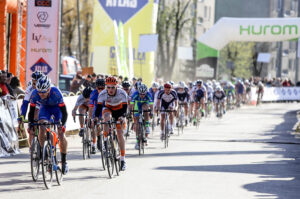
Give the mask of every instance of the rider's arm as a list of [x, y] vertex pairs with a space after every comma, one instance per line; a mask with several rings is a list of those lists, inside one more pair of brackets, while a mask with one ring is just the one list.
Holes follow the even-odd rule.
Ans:
[[99, 101], [96, 107], [95, 116], [95, 118], [98, 118], [100, 115], [101, 111], [103, 107], [103, 104], [100, 102]]
[[67, 110], [65, 104], [64, 103], [59, 105], [62, 115], [62, 121], [61, 121], [63, 126], [64, 126], [67, 120], [68, 116]]
[[28, 119], [31, 124], [34, 120], [35, 108], [36, 104], [31, 103], [30, 106], [30, 110], [28, 115]]

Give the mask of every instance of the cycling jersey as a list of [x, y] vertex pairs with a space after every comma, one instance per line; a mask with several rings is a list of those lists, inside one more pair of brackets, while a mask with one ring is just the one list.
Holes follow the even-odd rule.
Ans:
[[[39, 96], [38, 91], [35, 89], [31, 95], [30, 106], [35, 108], [38, 103], [39, 105], [40, 103], [39, 120], [50, 120], [52, 115], [55, 117], [55, 121], [58, 122], [56, 121], [62, 120], [62, 124], [64, 125], [67, 119], [67, 114], [66, 109], [61, 91], [57, 88], [55, 87], [51, 87], [47, 98], [43, 99]], [[29, 114], [34, 114], [35, 109], [31, 109], [30, 111], [31, 113]], [[30, 117], [30, 121], [34, 120], [32, 115], [31, 115]]]
[[[92, 117], [94, 118], [95, 116], [95, 112], [97, 104], [99, 93], [97, 89], [94, 89], [90, 95], [89, 102], [89, 107], [93, 108], [93, 113]], [[102, 115], [102, 111], [101, 109], [100, 116], [101, 117]]]
[[217, 103], [225, 101], [226, 97], [225, 92], [224, 91], [218, 92], [215, 91], [213, 95], [213, 99], [215, 103]]
[[[134, 105], [134, 110], [137, 111], [141, 111], [144, 104], [151, 105], [153, 104], [152, 96], [149, 91], [148, 93], [147, 91], [146, 95], [142, 98], [141, 98], [138, 91], [137, 91], [132, 95], [130, 104]], [[138, 116], [139, 116], [139, 113], [136, 113], [133, 115]]]
[[31, 85], [29, 85], [26, 90], [25, 93], [25, 94], [21, 107], [21, 117], [22, 115], [25, 119], [25, 117], [27, 113], [28, 105], [30, 101], [31, 96], [34, 90], [33, 86]]
[[210, 102], [213, 98], [213, 91], [214, 93], [213, 88], [212, 86], [208, 86], [207, 84], [207, 98]]
[[239, 84], [236, 84], [237, 93], [239, 94], [243, 94], [244, 92], [244, 85], [241, 83], [237, 83]]
[[155, 95], [158, 91], [158, 88], [155, 93], [153, 90], [153, 88], [150, 88], [149, 91], [150, 95], [151, 93], [152, 101], [154, 101]]
[[182, 90], [184, 91], [179, 91], [179, 88], [176, 88], [175, 91], [177, 92], [178, 100], [181, 102], [188, 102], [190, 98], [189, 91], [188, 93], [188, 88], [186, 87]]
[[225, 86], [224, 89], [226, 96], [233, 95], [235, 92], [235, 88], [232, 86]]
[[194, 101], [196, 102], [200, 102], [202, 98], [203, 98], [205, 97], [206, 89], [203, 85], [201, 88], [194, 87], [195, 96], [194, 97]]
[[161, 104], [160, 105], [162, 109], [163, 110], [167, 110], [169, 108], [173, 108], [174, 104], [174, 100], [175, 102], [178, 98], [176, 91], [172, 89], [169, 94], [166, 94], [164, 90], [160, 91], [158, 94], [157, 99], [161, 100]]
[[86, 100], [83, 96], [84, 95], [80, 95], [77, 99], [75, 106], [79, 106], [83, 105], [87, 107], [89, 106], [89, 102], [87, 101]]
[[117, 120], [120, 116], [124, 116], [124, 115], [127, 111], [128, 96], [126, 92], [123, 89], [117, 88], [115, 95], [112, 96], [108, 94], [107, 90], [106, 89], [101, 92], [98, 97], [98, 102], [97, 107], [95, 112], [95, 116], [98, 117], [100, 117], [99, 116], [103, 106], [104, 109], [102, 110], [104, 111], [108, 109], [112, 114], [112, 118], [113, 117]]

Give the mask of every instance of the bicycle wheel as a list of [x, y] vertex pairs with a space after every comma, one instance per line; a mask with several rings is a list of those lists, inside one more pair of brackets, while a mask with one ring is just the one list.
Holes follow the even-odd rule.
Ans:
[[56, 176], [56, 180], [59, 186], [60, 185], [61, 185], [63, 180], [62, 167], [61, 157], [61, 153], [59, 149], [58, 151], [56, 146], [54, 149], [54, 158], [55, 164], [54, 169]]
[[105, 158], [103, 148], [103, 134], [101, 133], [99, 137], [100, 141], [99, 139], [100, 145], [100, 152], [102, 164], [103, 169], [105, 170], [105, 165], [106, 167], [105, 162]]
[[113, 146], [114, 146], [113, 150], [114, 152], [114, 156], [115, 168], [117, 176], [119, 176], [119, 172], [121, 169], [120, 154], [121, 156], [120, 151], [120, 150], [117, 137], [116, 134], [113, 140], [114, 144]]
[[114, 170], [114, 165], [113, 152], [112, 147], [113, 147], [110, 141], [110, 136], [109, 139], [107, 141], [107, 146], [105, 154], [106, 163], [106, 167], [108, 172], [109, 178], [112, 178]]
[[33, 141], [32, 139], [31, 150], [31, 173], [33, 181], [36, 182], [38, 179], [39, 172], [40, 168], [41, 150], [41, 148], [38, 140], [37, 137], [34, 137]]
[[53, 164], [52, 149], [51, 144], [49, 141], [45, 141], [43, 149], [42, 162], [42, 168], [43, 180], [46, 188], [49, 189], [52, 187], [53, 177]]
[[168, 120], [166, 120], [165, 125], [165, 131], [164, 138], [165, 136], [164, 142], [165, 140], [164, 145], [165, 143], [165, 148], [169, 147], [168, 146], [169, 132], [169, 124]]
[[138, 135], [139, 149], [139, 154], [140, 156], [142, 152], [143, 140], [143, 134], [142, 136], [143, 132], [142, 133], [143, 129], [143, 124], [142, 126], [139, 122], [138, 127], [138, 131], [139, 131]]
[[88, 151], [88, 145], [87, 147], [88, 142], [87, 144], [87, 138], [86, 131], [84, 131], [82, 139], [83, 154], [83, 159], [86, 160]]
[[89, 128], [86, 128], [85, 133], [86, 131], [87, 137], [86, 138], [87, 152], [87, 156], [90, 160], [91, 156], [91, 133]]

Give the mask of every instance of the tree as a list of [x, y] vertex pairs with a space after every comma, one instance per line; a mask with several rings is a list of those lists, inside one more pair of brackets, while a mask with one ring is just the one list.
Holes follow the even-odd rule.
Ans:
[[220, 51], [219, 64], [219, 73], [223, 75], [219, 77], [221, 80], [224, 73], [225, 74], [229, 76], [234, 77], [248, 78], [252, 76], [253, 60], [254, 53], [253, 48], [256, 44], [253, 42], [231, 42], [224, 48]]
[[166, 7], [165, 0], [161, 0], [159, 6], [157, 24], [157, 33], [159, 34], [158, 41], [158, 61], [157, 76], [163, 76], [167, 79], [171, 79], [177, 56], [178, 42], [181, 32], [185, 24], [191, 20], [191, 19], [185, 17], [186, 12], [192, 0], [177, 0], [169, 4], [171, 5]]

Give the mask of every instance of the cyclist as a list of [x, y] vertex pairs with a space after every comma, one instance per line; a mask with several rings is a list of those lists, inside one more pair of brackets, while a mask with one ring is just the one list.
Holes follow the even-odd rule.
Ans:
[[[65, 126], [68, 116], [66, 107], [61, 92], [57, 87], [51, 86], [51, 81], [47, 76], [43, 76], [37, 80], [36, 87], [32, 94], [30, 102], [29, 122], [32, 123], [34, 119], [35, 108], [37, 104], [40, 104], [39, 116], [38, 121], [41, 123], [49, 122], [53, 115], [56, 123], [61, 120], [62, 125], [58, 127], [58, 135], [60, 143], [61, 154], [62, 168], [62, 173], [65, 174], [68, 172], [68, 168], [66, 160], [67, 150], [67, 146], [68, 144], [64, 134], [65, 130]], [[39, 140], [42, 146], [43, 146], [45, 139], [46, 134], [46, 130], [45, 126], [41, 126], [39, 133]]]
[[[37, 71], [33, 73], [32, 72], [31, 78], [32, 76], [32, 79], [28, 84], [27, 88], [25, 92], [25, 94], [21, 107], [21, 112], [20, 116], [18, 120], [20, 125], [25, 118], [27, 113], [28, 105], [30, 101], [31, 96], [36, 87], [36, 81], [44, 75], [42, 72], [38, 71]], [[30, 127], [29, 130], [29, 142], [30, 146], [33, 138], [33, 131]]]
[[[134, 111], [149, 110], [153, 111], [153, 102], [152, 97], [146, 85], [145, 84], [141, 84], [138, 88], [138, 91], [135, 92], [131, 98], [130, 106], [130, 110]], [[139, 142], [138, 135], [138, 131], [137, 127], [138, 127], [139, 114], [140, 113], [136, 112], [134, 114], [135, 133], [136, 131], [137, 142], [135, 146], [135, 149], [139, 150], [139, 145], [138, 140]], [[146, 139], [150, 133], [150, 126], [149, 119], [149, 115], [152, 115], [152, 113], [149, 114], [149, 112], [145, 112], [144, 114], [146, 131], [145, 130]], [[147, 143], [147, 140], [144, 141]]]
[[[131, 96], [133, 95], [132, 91], [134, 90], [132, 89], [130, 84], [129, 81], [123, 81], [122, 84], [122, 89], [127, 93], [128, 97], [128, 104], [130, 104]], [[127, 132], [127, 128], [125, 128], [124, 133], [125, 136], [129, 136], [130, 134], [131, 133]], [[127, 119], [130, 119], [129, 121], [131, 121], [131, 116], [130, 114], [127, 114]], [[129, 105], [128, 108], [127, 113], [129, 113]]]
[[194, 90], [193, 94], [195, 103], [194, 116], [194, 126], [196, 122], [196, 115], [199, 108], [200, 106], [201, 108], [201, 115], [203, 118], [205, 111], [205, 102], [207, 97], [207, 93], [206, 89], [203, 85], [203, 81], [201, 80], [197, 80], [196, 83], [196, 87], [194, 87]]
[[[187, 118], [188, 112], [188, 104], [190, 97], [188, 90], [188, 89], [183, 81], [180, 81], [178, 84], [177, 88], [175, 90], [177, 94], [178, 98], [179, 104], [183, 104], [184, 108], [184, 116], [185, 124], [187, 127], [188, 122]], [[177, 114], [178, 116], [180, 115], [178, 114]], [[179, 112], [179, 109], [178, 110]]]
[[[77, 99], [75, 106], [72, 111], [72, 116], [75, 117], [77, 109], [79, 110], [79, 114], [83, 114], [83, 115], [87, 113], [89, 109], [89, 101], [90, 95], [92, 92], [92, 88], [90, 87], [86, 87], [83, 91], [82, 93]], [[80, 126], [81, 128], [79, 134], [80, 137], [83, 137], [84, 131], [84, 116], [79, 116]], [[96, 136], [92, 135], [93, 139], [92, 148], [92, 154], [95, 154], [96, 152], [96, 147], [95, 149], [96, 143]]]
[[152, 97], [152, 101], [154, 101], [155, 95], [158, 91], [159, 87], [159, 84], [157, 82], [153, 82], [151, 88], [149, 88], [149, 91]]
[[[101, 144], [100, 141], [100, 134], [101, 132], [99, 130], [97, 134], [94, 131], [94, 123], [90, 121], [94, 121], [92, 119], [96, 118], [95, 117], [95, 112], [97, 104], [98, 98], [99, 93], [105, 89], [105, 80], [103, 79], [96, 79], [95, 85], [96, 83], [96, 89], [94, 89], [90, 95], [89, 104], [89, 119], [91, 126], [90, 126], [92, 130], [93, 138], [93, 143], [95, 143], [96, 141], [96, 135], [97, 135], [97, 147], [99, 151], [100, 149]], [[102, 111], [100, 112], [100, 116], [101, 118]]]
[[237, 106], [241, 106], [239, 105], [241, 104], [243, 99], [243, 95], [245, 90], [243, 82], [240, 80], [238, 80], [235, 86], [235, 88], [237, 96], [236, 95], [237, 99]]
[[[128, 105], [128, 96], [125, 91], [117, 87], [117, 79], [112, 76], [107, 77], [105, 81], [106, 87], [98, 96], [98, 102], [95, 113], [95, 117], [96, 121], [100, 114], [103, 107], [102, 116], [104, 118], [104, 122], [109, 122], [112, 116], [118, 123], [116, 124], [117, 130], [117, 136], [121, 153], [121, 158], [120, 156], [121, 164], [121, 169], [123, 172], [126, 168], [125, 157], [125, 141], [123, 135], [124, 128], [125, 124], [124, 118], [126, 114]], [[106, 149], [107, 147], [107, 138], [109, 131], [109, 127], [106, 123], [104, 126], [104, 143]]]
[[[158, 94], [157, 99], [157, 103], [156, 108], [157, 106], [158, 110], [176, 110], [178, 102], [177, 100], [178, 100], [177, 94], [175, 90], [171, 89], [172, 87], [170, 83], [165, 83], [164, 86], [164, 90], [161, 90]], [[161, 127], [161, 131], [160, 135], [161, 137], [161, 141], [164, 137], [165, 119], [165, 112], [161, 112], [161, 117], [160, 121]], [[170, 134], [173, 134], [174, 114], [176, 112], [171, 112], [169, 113], [170, 117], [170, 126], [168, 127], [170, 130]]]
[[264, 91], [264, 86], [262, 82], [260, 81], [259, 80], [257, 87], [257, 92], [258, 96], [257, 100], [257, 104], [259, 104], [263, 97]]
[[227, 100], [227, 104], [233, 104], [235, 97], [235, 87], [229, 80], [224, 88], [224, 90]]
[[218, 104], [221, 103], [222, 103], [223, 111], [224, 115], [226, 113], [225, 106], [226, 97], [225, 93], [221, 87], [222, 86], [218, 86], [217, 85], [216, 90], [213, 95], [213, 100], [215, 105], [215, 109], [217, 114], [217, 118], [219, 116], [218, 113], [219, 109], [218, 111]]
[[207, 94], [206, 109], [206, 111], [207, 109], [209, 113], [210, 112], [212, 108], [211, 105], [213, 101], [213, 95], [214, 91], [213, 89], [212, 82], [210, 81], [208, 81], [206, 85]]
[[194, 87], [194, 83], [190, 81], [188, 84], [189, 93], [190, 97], [190, 101], [189, 105], [190, 103], [189, 110], [189, 122], [192, 122], [193, 115], [194, 105], [193, 93]]

